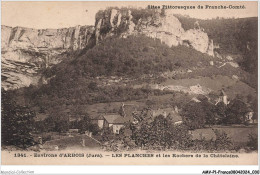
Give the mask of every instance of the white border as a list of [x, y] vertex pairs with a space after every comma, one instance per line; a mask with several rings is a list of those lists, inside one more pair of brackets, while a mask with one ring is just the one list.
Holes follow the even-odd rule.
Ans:
[[[51, 165], [45, 166], [40, 165], [28, 166], [20, 165], [16, 166], [10, 165], [0, 165], [0, 171], [9, 171], [14, 172], [11, 174], [25, 174], [20, 171], [34, 171], [34, 174], [93, 174], [114, 174], [112, 175], [119, 174], [201, 174], [203, 170], [220, 170], [224, 171], [235, 170], [259, 170], [259, 163], [258, 166], [237, 166], [233, 165], [217, 166], [209, 165], [211, 166], [198, 166], [200, 165], [188, 166], [185, 165], [181, 166], [172, 165], [164, 166], [132, 166], [134, 165], [126, 166], [103, 166], [97, 165], [73, 166], [69, 165], [55, 166], [49, 166]], [[259, 1], [257, 0], [228, 0], [231, 1]], [[65, 0], [43, 0], [46, 1], [67, 1]], [[258, 35], [260, 30], [259, 28], [260, 24], [258, 18]], [[206, 0], [209, 1], [225, 1], [223, 0]], [[258, 46], [260, 45], [259, 36], [258, 37]], [[109, 1], [107, 0], [94, 0], [97, 1]], [[12, 0], [0, 0], [3, 1], [14, 1]], [[258, 59], [260, 55], [258, 48]], [[139, 1], [137, 0], [126, 0], [129, 1]], [[258, 128], [258, 137], [260, 132]], [[260, 161], [258, 153], [258, 162]], [[259, 82], [260, 78], [258, 76], [258, 82]], [[258, 85], [258, 93], [260, 89]], [[30, 0], [22, 0], [25, 1], [32, 1]], [[258, 2], [258, 9], [260, 7]], [[258, 67], [260, 65], [258, 60]], [[258, 102], [258, 109], [260, 105]], [[191, 1], [197, 1], [195, 0], [188, 0]], [[259, 72], [259, 68], [258, 69], [258, 74], [259, 76]], [[259, 15], [259, 9], [258, 11], [258, 17]], [[0, 70], [1, 68], [1, 62], [0, 64]], [[259, 136], [258, 138], [258, 142], [259, 144]], [[258, 145], [258, 151], [260, 146]], [[33, 0], [36, 1], [41, 1], [39, 0]], [[84, 1], [89, 1], [87, 0], [81, 0]], [[149, 0], [152, 1], [157, 1], [155, 0]], [[160, 0], [163, 1], [168, 1], [166, 0]], [[258, 97], [259, 100], [259, 94]], [[259, 129], [259, 123], [258, 126]], [[15, 0], [18, 1], [20, 0]], [[71, 0], [66, 0], [69, 1]], [[119, 1], [121, 0], [116, 0]], [[1, 18], [0, 21], [1, 23]]]

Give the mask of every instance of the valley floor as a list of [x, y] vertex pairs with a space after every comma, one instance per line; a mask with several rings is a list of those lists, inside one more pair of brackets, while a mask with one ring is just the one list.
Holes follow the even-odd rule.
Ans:
[[[90, 136], [83, 134], [76, 133], [70, 134], [62, 134], [51, 132], [53, 133], [45, 133], [42, 135], [52, 135], [51, 139], [47, 141], [40, 146], [38, 145], [31, 147], [26, 150], [31, 151], [35, 151], [44, 150], [48, 151], [69, 150], [100, 150], [104, 149], [106, 145], [103, 143], [100, 135], [94, 136]], [[248, 134], [257, 134], [258, 130], [257, 125], [247, 125], [249, 126], [241, 125], [223, 126], [219, 125], [215, 125], [210, 127], [200, 129], [190, 130], [190, 133], [192, 137], [192, 140], [201, 140], [205, 139], [205, 141], [211, 140], [211, 139], [215, 140], [216, 138], [213, 129], [218, 129], [216, 130], [224, 131], [234, 144], [238, 146], [245, 146], [248, 141]], [[22, 150], [18, 148], [13, 146], [2, 146], [2, 150], [15, 151]], [[237, 151], [238, 152], [245, 152], [244, 148]], [[208, 152], [208, 150], [201, 150], [201, 152]], [[42, 134], [38, 134], [34, 136], [37, 137]], [[194, 153], [194, 149], [189, 151]], [[133, 150], [139, 150], [138, 148]], [[217, 152], [223, 152], [222, 150]], [[228, 153], [229, 151], [224, 150]], [[183, 150], [178, 150], [181, 151]]]

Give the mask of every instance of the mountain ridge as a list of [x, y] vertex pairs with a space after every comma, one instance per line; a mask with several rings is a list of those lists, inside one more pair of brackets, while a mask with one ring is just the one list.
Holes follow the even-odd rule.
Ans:
[[[31, 85], [37, 85], [41, 78], [41, 71], [50, 66], [57, 64], [62, 61], [60, 55], [66, 52], [81, 50], [91, 45], [97, 44], [105, 38], [120, 33], [120, 37], [127, 37], [127, 35], [139, 34], [141, 33], [153, 38], [157, 38], [170, 46], [185, 45], [193, 47], [196, 50], [213, 55], [213, 43], [208, 43], [209, 41], [207, 34], [200, 30], [190, 30], [186, 35], [184, 32], [178, 19], [170, 15], [172, 19], [163, 19], [169, 17], [169, 15], [161, 17], [159, 12], [152, 12], [156, 14], [151, 18], [153, 19], [140, 18], [138, 25], [134, 26], [134, 20], [130, 10], [123, 11], [119, 11], [115, 9], [107, 10], [104, 13], [101, 19], [97, 17], [95, 26], [80, 26], [58, 29], [35, 29], [19, 27], [14, 27], [2, 26], [1, 30], [2, 32], [2, 59], [3, 67], [2, 72], [3, 82], [2, 87], [5, 89], [14, 89]], [[142, 29], [145, 23], [150, 23], [145, 25], [154, 25], [154, 20], [163, 25]], [[178, 35], [183, 35], [183, 39], [176, 35], [176, 31], [180, 31]], [[200, 35], [200, 40], [193, 37], [196, 35]], [[174, 30], [170, 30], [173, 26], [177, 26]], [[22, 65], [28, 64], [30, 68]], [[183, 44], [183, 40], [188, 41]], [[209, 45], [212, 49], [207, 49]], [[18, 66], [19, 71], [15, 70]], [[170, 22], [166, 22], [169, 20], [174, 20]], [[109, 31], [104, 31], [108, 29]], [[191, 38], [189, 43], [189, 38]]]
[[[161, 10], [136, 9], [130, 8], [109, 8], [103, 11], [99, 11], [96, 15], [96, 19], [95, 26], [80, 26], [58, 29], [34, 29], [18, 27], [13, 27], [2, 26], [2, 76], [3, 80], [2, 87], [6, 89], [14, 89], [34, 85], [42, 84], [42, 73], [45, 69], [68, 59], [70, 52], [80, 52], [100, 43], [107, 38], [113, 36], [122, 38], [126, 38], [132, 35], [144, 35], [151, 38], [158, 39], [163, 43], [171, 47], [175, 47], [179, 45], [184, 45], [211, 56], [214, 56], [216, 60], [228, 59], [229, 61], [236, 60], [236, 56], [218, 52], [223, 46], [219, 47], [219, 42], [215, 44], [212, 38], [216, 39], [210, 31], [211, 39], [205, 31], [209, 32], [207, 26], [201, 24], [194, 19], [190, 20]], [[253, 41], [242, 47], [247, 46], [255, 50], [255, 45]], [[240, 53], [239, 57], [247, 57], [248, 54]], [[251, 70], [252, 64], [250, 64], [245, 68]], [[252, 55], [251, 51], [244, 50]]]

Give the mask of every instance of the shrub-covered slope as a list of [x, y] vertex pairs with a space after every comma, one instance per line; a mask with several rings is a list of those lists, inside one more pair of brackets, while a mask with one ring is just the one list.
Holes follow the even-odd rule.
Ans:
[[258, 19], [257, 17], [247, 18], [240, 18], [236, 19], [232, 18], [228, 19], [220, 18], [208, 20], [203, 20], [187, 17], [182, 16], [180, 15], [176, 15], [182, 24], [182, 27], [186, 30], [194, 28], [194, 23], [198, 20], [200, 27], [204, 28], [205, 32], [209, 35], [210, 38], [214, 40], [215, 43], [219, 44], [220, 48], [217, 50], [222, 54], [231, 54], [239, 56], [242, 56], [239, 61], [241, 67], [248, 72], [256, 74], [257, 72], [257, 61], [258, 45], [257, 41], [258, 31], [258, 27], [257, 23]]

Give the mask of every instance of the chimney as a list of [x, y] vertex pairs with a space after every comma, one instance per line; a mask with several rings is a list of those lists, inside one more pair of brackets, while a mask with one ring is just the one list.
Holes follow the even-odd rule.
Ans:
[[125, 117], [126, 116], [124, 108], [125, 104], [123, 103], [122, 102], [121, 111], [120, 112], [123, 117]]

